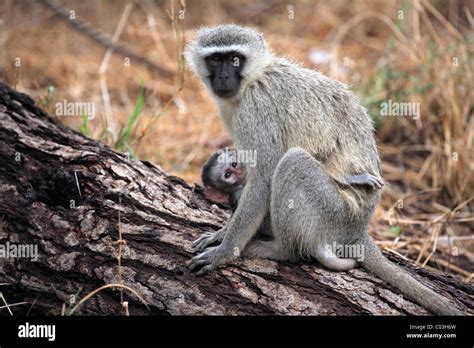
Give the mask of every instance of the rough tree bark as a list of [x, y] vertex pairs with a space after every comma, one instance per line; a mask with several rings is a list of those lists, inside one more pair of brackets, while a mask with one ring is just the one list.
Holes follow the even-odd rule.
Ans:
[[[342, 273], [334, 273], [320, 268], [314, 263], [278, 263], [266, 260], [242, 260], [203, 277], [197, 277], [186, 268], [185, 263], [192, 255], [191, 242], [202, 232], [216, 230], [224, 224], [229, 214], [205, 199], [199, 186], [192, 187], [179, 178], [168, 175], [160, 168], [152, 163], [128, 159], [123, 155], [60, 124], [36, 107], [29, 97], [0, 83], [0, 244], [38, 244], [39, 257], [36, 262], [19, 258], [0, 258], [0, 291], [9, 304], [24, 302], [28, 303], [11, 307], [14, 314], [40, 314], [57, 315], [72, 308], [70, 301], [75, 295], [78, 300], [102, 285], [121, 282], [137, 291], [148, 304], [149, 310], [129, 290], [124, 293], [131, 314], [147, 315], [154, 314], [188, 315], [209, 314], [253, 314], [300, 314], [343, 315], [366, 314], [429, 314], [426, 310], [402, 297], [397, 291], [377, 278], [360, 269]], [[389, 258], [435, 288], [440, 293], [455, 300], [468, 313], [474, 312], [473, 287], [459, 282], [452, 278], [418, 268], [390, 255]], [[101, 291], [80, 306], [74, 314], [120, 315], [124, 313], [118, 287]], [[117, 263], [119, 232], [119, 211], [121, 216], [120, 231], [126, 243], [123, 247], [122, 265], [119, 272]], [[0, 309], [0, 314], [7, 314], [6, 309]]]

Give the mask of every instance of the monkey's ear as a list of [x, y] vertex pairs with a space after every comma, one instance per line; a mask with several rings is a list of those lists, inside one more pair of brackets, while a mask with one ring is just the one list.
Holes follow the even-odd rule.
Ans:
[[210, 187], [205, 187], [205, 194], [207, 198], [217, 203], [225, 204], [229, 204], [229, 196], [228, 194], [214, 188]]

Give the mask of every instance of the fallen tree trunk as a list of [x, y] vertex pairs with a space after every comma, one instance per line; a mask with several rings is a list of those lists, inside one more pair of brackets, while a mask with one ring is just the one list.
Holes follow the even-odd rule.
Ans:
[[[184, 265], [192, 255], [191, 243], [200, 233], [219, 229], [228, 217], [228, 212], [205, 200], [200, 186], [192, 187], [179, 178], [167, 175], [162, 169], [148, 162], [133, 160], [56, 122], [35, 106], [30, 98], [0, 83], [0, 244], [38, 246], [38, 260], [9, 256], [0, 258], [0, 291], [14, 314], [68, 314], [74, 309], [76, 314], [120, 315], [124, 312], [121, 289], [131, 315], [164, 314], [178, 315], [215, 314], [308, 314], [337, 315], [372, 314], [429, 314], [426, 310], [402, 297], [397, 291], [377, 278], [360, 269], [342, 273], [334, 273], [320, 268], [314, 263], [278, 263], [266, 260], [241, 260], [203, 277], [197, 277]], [[391, 260], [430, 284], [440, 293], [455, 300], [468, 313], [473, 313], [473, 286], [461, 283], [452, 278], [418, 268], [390, 255]], [[106, 284], [123, 284], [137, 293], [115, 287], [102, 290], [74, 308], [87, 294]], [[144, 306], [136, 295], [140, 295], [149, 306]], [[120, 268], [116, 257], [122, 254]]]

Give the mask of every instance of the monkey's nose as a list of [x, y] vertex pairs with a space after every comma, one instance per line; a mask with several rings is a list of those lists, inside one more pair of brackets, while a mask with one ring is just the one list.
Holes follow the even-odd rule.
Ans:
[[221, 75], [220, 78], [222, 80], [227, 80], [229, 77], [229, 75]]

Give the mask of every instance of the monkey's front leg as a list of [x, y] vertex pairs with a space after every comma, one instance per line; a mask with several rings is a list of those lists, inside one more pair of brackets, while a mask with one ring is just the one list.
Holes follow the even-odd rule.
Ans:
[[225, 226], [216, 232], [207, 232], [200, 236], [198, 239], [193, 242], [193, 248], [197, 251], [201, 252], [208, 247], [214, 244], [221, 243], [223, 240], [225, 236], [227, 230], [227, 226]]
[[[228, 231], [230, 222], [224, 228], [211, 237], [203, 236], [199, 243], [199, 239], [195, 242], [200, 246], [204, 248], [197, 251], [201, 252], [192, 258], [188, 263], [188, 267], [193, 271], [197, 271], [196, 274], [201, 275], [213, 271], [218, 267], [232, 261], [240, 256], [240, 248], [230, 246], [229, 243], [224, 244], [224, 240]], [[216, 239], [222, 237], [221, 244], [216, 246], [210, 246], [214, 236]], [[219, 232], [223, 232], [221, 235], [217, 236]], [[203, 252], [200, 251], [207, 247]]]
[[191, 259], [188, 265], [191, 270], [198, 271], [196, 275], [202, 275], [215, 269], [238, 258], [248, 243], [256, 233], [268, 210], [268, 202], [270, 194], [269, 184], [264, 181], [262, 175], [254, 175], [249, 181], [245, 188], [238, 206], [226, 227], [226, 232], [222, 243], [218, 246], [209, 248]]
[[210, 247], [205, 250], [205, 251], [194, 257], [188, 262], [188, 266], [190, 270], [195, 271], [197, 275], [202, 275], [211, 271], [215, 269], [219, 266], [231, 261], [238, 256], [232, 257], [228, 254], [226, 249], [223, 249], [221, 245], [218, 246]]

